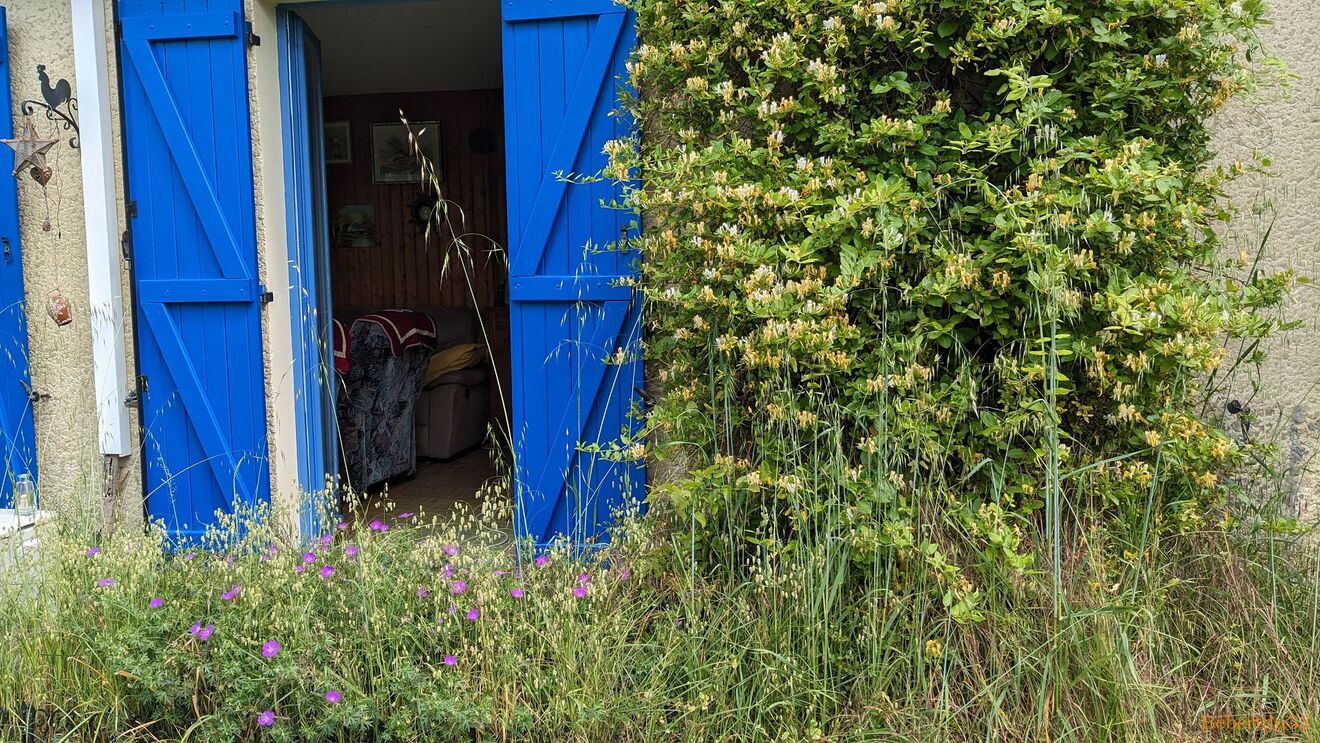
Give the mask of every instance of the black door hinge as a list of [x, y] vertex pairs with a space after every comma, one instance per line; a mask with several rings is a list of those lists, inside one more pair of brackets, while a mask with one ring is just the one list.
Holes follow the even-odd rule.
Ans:
[[260, 36], [255, 33], [252, 22], [250, 21], [245, 21], [246, 35], [248, 46], [253, 47], [261, 45], [261, 41]]
[[273, 302], [274, 298], [273, 292], [265, 290], [265, 286], [261, 286], [262, 291], [259, 298], [263, 306], [269, 305]]
[[126, 216], [131, 219], [138, 216], [137, 200], [128, 200], [125, 204], [125, 208]]
[[123, 260], [126, 262], [131, 262], [132, 258], [131, 257], [132, 241], [131, 230], [124, 230], [121, 235], [121, 248]]
[[7, 263], [11, 262], [13, 256], [10, 241], [8, 237], [0, 238], [0, 240], [3, 244], [3, 260]]
[[37, 403], [45, 399], [49, 399], [51, 394], [38, 391], [28, 381], [20, 380], [20, 385], [23, 387], [30, 402]]
[[144, 375], [137, 378], [137, 388], [129, 392], [124, 399], [123, 403], [125, 407], [139, 407], [143, 393], [147, 390], [147, 377]]

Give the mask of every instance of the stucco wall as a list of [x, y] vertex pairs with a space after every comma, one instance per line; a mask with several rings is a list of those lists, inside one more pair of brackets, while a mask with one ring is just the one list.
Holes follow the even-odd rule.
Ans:
[[[31, 119], [41, 135], [61, 139], [47, 156], [55, 175], [44, 190], [26, 174], [19, 178], [20, 226], [28, 307], [30, 345], [29, 354], [33, 387], [45, 396], [34, 407], [42, 504], [72, 518], [84, 518], [99, 521], [111, 516], [119, 524], [140, 523], [142, 515], [137, 456], [114, 458], [107, 478], [107, 460], [99, 454], [93, 387], [92, 341], [89, 320], [87, 259], [80, 152], [70, 146], [70, 135], [38, 110]], [[15, 130], [22, 126], [21, 100], [43, 100], [35, 66], [43, 63], [52, 82], [68, 78], [77, 97], [71, 25], [71, 8], [68, 0], [0, 0], [8, 15], [11, 89]], [[46, 315], [47, 298], [57, 289], [73, 303], [73, 323], [59, 328]], [[128, 346], [132, 343], [131, 328], [126, 328]], [[127, 274], [121, 275], [127, 297]], [[51, 230], [42, 229], [48, 218]], [[139, 440], [134, 427], [132, 441]]]
[[[1295, 78], [1285, 91], [1270, 89], [1230, 105], [1213, 122], [1222, 161], [1249, 160], [1253, 152], [1265, 152], [1272, 160], [1271, 169], [1277, 177], [1247, 176], [1231, 185], [1232, 204], [1241, 211], [1229, 231], [1226, 248], [1235, 254], [1243, 250], [1254, 256], [1268, 230], [1263, 266], [1276, 269], [1289, 267], [1320, 282], [1320, 3], [1313, 0], [1276, 0], [1271, 3], [1273, 24], [1261, 33], [1269, 50], [1284, 61]], [[1254, 371], [1237, 373], [1225, 400], [1236, 399], [1248, 406], [1256, 420], [1248, 433], [1256, 439], [1278, 442], [1286, 468], [1280, 481], [1300, 511], [1315, 515], [1320, 502], [1320, 485], [1316, 457], [1320, 444], [1320, 322], [1320, 283], [1300, 286], [1285, 315], [1304, 322], [1304, 327], [1269, 345], [1269, 358], [1257, 380]]]

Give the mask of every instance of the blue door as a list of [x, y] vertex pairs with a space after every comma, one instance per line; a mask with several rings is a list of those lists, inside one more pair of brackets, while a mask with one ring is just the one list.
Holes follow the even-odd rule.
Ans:
[[609, 0], [504, 0], [503, 41], [507, 161], [514, 418], [513, 430], [518, 534], [544, 544], [561, 535], [581, 544], [600, 538], [614, 510], [628, 498], [641, 498], [644, 474], [641, 462], [621, 460], [616, 451], [623, 437], [640, 423], [632, 415], [635, 396], [643, 381], [639, 350], [640, 308], [632, 289], [619, 281], [635, 273], [637, 254], [611, 249], [634, 227], [631, 214], [604, 206], [621, 196], [618, 186], [606, 182], [569, 185], [561, 176], [598, 173], [605, 164], [604, 143], [629, 134], [631, 123], [613, 113], [623, 81], [625, 62], [635, 42], [634, 14]]
[[[294, 349], [293, 368], [298, 447], [298, 481], [305, 494], [323, 493], [337, 462], [337, 446], [331, 317], [328, 221], [326, 199], [320, 43], [305, 22], [294, 11], [280, 10], [279, 18], [284, 134], [291, 321]], [[319, 522], [316, 500], [309, 499], [303, 512], [302, 533], [306, 538], [321, 532], [326, 525]]]
[[[12, 176], [14, 152], [9, 148], [0, 145], [0, 507], [10, 506], [15, 479], [24, 472], [36, 476], [35, 442], [30, 390], [25, 294], [22, 270], [16, 178]], [[5, 9], [0, 6], [0, 140], [13, 137], [8, 44]]]
[[261, 288], [258, 283], [243, 0], [119, 0], [125, 142], [132, 251], [147, 512], [150, 518], [163, 520], [171, 535], [184, 540], [198, 536], [224, 510], [269, 499], [261, 327]]

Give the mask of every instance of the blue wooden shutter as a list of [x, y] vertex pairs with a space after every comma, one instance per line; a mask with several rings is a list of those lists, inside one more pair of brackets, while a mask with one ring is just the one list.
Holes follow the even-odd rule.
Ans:
[[[18, 475], [26, 473], [36, 476], [35, 438], [31, 405], [28, 392], [30, 388], [25, 296], [22, 270], [16, 178], [9, 176], [14, 167], [14, 152], [0, 144], [0, 507], [10, 506], [14, 481]], [[5, 9], [0, 6], [0, 139], [13, 137], [8, 44]]]
[[269, 498], [261, 331], [261, 291], [257, 279], [255, 223], [244, 26], [241, 0], [120, 0], [124, 123], [129, 197], [137, 209], [131, 221], [139, 372], [142, 377], [143, 456], [149, 517], [162, 519], [173, 536], [194, 537], [215, 521], [215, 512]]
[[[328, 475], [333, 475], [337, 460], [335, 408], [335, 379], [333, 371], [328, 221], [326, 199], [320, 42], [304, 21], [294, 11], [279, 11], [282, 98], [286, 113], [284, 120], [286, 215], [289, 233], [288, 239], [291, 321], [294, 346], [294, 403], [297, 420], [299, 484], [306, 493], [320, 493], [326, 489]], [[317, 501], [308, 498], [302, 515], [301, 532], [306, 539], [319, 533], [327, 526], [318, 522]]]
[[613, 511], [625, 498], [642, 496], [643, 467], [603, 453], [638, 423], [631, 414], [642, 371], [637, 358], [640, 310], [631, 288], [619, 283], [636, 269], [636, 254], [609, 249], [631, 228], [631, 215], [604, 205], [619, 197], [619, 187], [610, 183], [567, 184], [562, 176], [598, 173], [605, 164], [604, 143], [628, 134], [632, 123], [614, 113], [623, 81], [625, 62], [635, 41], [634, 14], [608, 0], [504, 0], [503, 39], [509, 218], [510, 289], [517, 510], [514, 518], [519, 535], [544, 543], [561, 534], [579, 543], [599, 538]]

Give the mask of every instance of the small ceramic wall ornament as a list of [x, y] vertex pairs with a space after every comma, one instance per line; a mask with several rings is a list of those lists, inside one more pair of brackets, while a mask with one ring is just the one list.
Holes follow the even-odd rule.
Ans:
[[64, 326], [72, 323], [72, 311], [70, 302], [57, 289], [50, 294], [47, 305], [47, 310], [48, 314], [57, 326]]

